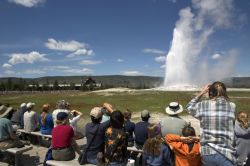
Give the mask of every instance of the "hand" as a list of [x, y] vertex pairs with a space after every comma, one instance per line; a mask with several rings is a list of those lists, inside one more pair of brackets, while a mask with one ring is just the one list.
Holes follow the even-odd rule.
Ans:
[[105, 103], [104, 102], [103, 107], [107, 109], [107, 112], [108, 110], [111, 114], [113, 112], [113, 108], [111, 104], [107, 103]]
[[208, 93], [209, 89], [211, 85], [210, 84], [206, 84], [208, 85], [204, 86], [198, 96], [200, 97], [207, 93]]

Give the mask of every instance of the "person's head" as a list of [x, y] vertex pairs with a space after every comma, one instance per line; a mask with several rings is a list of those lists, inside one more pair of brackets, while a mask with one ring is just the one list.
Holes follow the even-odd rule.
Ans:
[[110, 121], [111, 126], [114, 128], [115, 128], [119, 129], [123, 127], [124, 121], [124, 117], [122, 113], [120, 112], [122, 111], [117, 110], [115, 112], [114, 110], [111, 114]]
[[70, 110], [70, 104], [71, 103], [67, 102], [65, 104], [65, 109]]
[[191, 125], [191, 123], [188, 123], [187, 126], [186, 124], [182, 130], [182, 134], [184, 137], [195, 136], [196, 136], [195, 130]]
[[0, 106], [0, 118], [6, 118], [10, 120], [11, 119], [13, 114], [15, 111], [13, 108], [14, 107], [6, 107], [5, 105], [1, 105], [3, 106]]
[[103, 113], [102, 112], [102, 107], [95, 107], [91, 109], [90, 113], [91, 121], [94, 123], [100, 123], [101, 122]]
[[170, 102], [168, 106], [165, 108], [165, 112], [170, 116], [179, 116], [177, 115], [183, 111], [183, 109], [182, 105], [181, 105], [177, 102]]
[[161, 136], [162, 136], [161, 132], [161, 128], [159, 124], [150, 124], [148, 127], [148, 138], [145, 143], [143, 148], [144, 152], [145, 152], [150, 155], [156, 156], [160, 155], [161, 143], [162, 143]]
[[67, 105], [66, 101], [64, 100], [59, 100], [57, 103], [57, 108], [60, 109], [66, 109]]
[[132, 113], [131, 112], [128, 108], [127, 110], [123, 112], [124, 118], [126, 120], [130, 120], [131, 118]]
[[35, 104], [36, 103], [32, 103], [31, 102], [27, 103], [27, 107], [26, 105], [28, 111], [30, 111], [34, 108]]
[[150, 114], [148, 110], [143, 110], [141, 113], [141, 117], [142, 121], [146, 121], [147, 122], [149, 120], [150, 116]]
[[59, 112], [57, 115], [57, 120], [56, 121], [57, 125], [61, 125], [60, 124], [64, 125], [69, 123], [68, 120], [68, 114], [65, 112]]
[[20, 108], [26, 108], [26, 103], [22, 103], [20, 106]]
[[214, 82], [211, 86], [210, 84], [209, 91], [209, 98], [211, 99], [219, 97], [223, 97], [228, 100], [229, 99], [227, 94], [226, 87], [224, 84], [225, 83], [220, 82], [216, 81], [218, 82]]
[[249, 127], [249, 123], [248, 114], [245, 112], [242, 111], [238, 113], [237, 116], [237, 120], [240, 124], [241, 127], [247, 129]]
[[50, 109], [50, 105], [48, 104], [44, 104], [42, 107], [42, 112], [48, 113], [49, 109]]

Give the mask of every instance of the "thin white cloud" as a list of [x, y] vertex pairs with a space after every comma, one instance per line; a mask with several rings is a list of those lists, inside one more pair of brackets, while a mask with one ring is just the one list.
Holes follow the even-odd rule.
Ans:
[[13, 66], [7, 63], [5, 63], [1, 66], [4, 68], [7, 68], [8, 69], [12, 67]]
[[159, 63], [164, 62], [166, 61], [166, 56], [158, 56], [160, 57], [156, 57], [155, 60], [157, 62], [161, 62]]
[[81, 43], [77, 41], [73, 40], [64, 42], [65, 41], [62, 41], [58, 40], [58, 41], [52, 38], [50, 38], [49, 37], [48, 42], [45, 43], [45, 45], [48, 49], [62, 51], [66, 51], [73, 52], [86, 47], [86, 44], [85, 43]]
[[117, 58], [117, 62], [124, 62], [124, 60], [119, 58], [118, 60]]
[[71, 74], [93, 74], [94, 72], [94, 70], [87, 68], [78, 69], [76, 68], [73, 68], [69, 69], [63, 70], [64, 73]]
[[9, 2], [24, 6], [25, 7], [34, 7], [45, 3], [47, 1], [45, 0], [8, 0]]
[[29, 53], [14, 53], [10, 55], [10, 58], [8, 62], [9, 64], [13, 65], [21, 63], [32, 63], [37, 62], [48, 61], [49, 59], [45, 58], [46, 54], [40, 54], [39, 52], [33, 51]]
[[26, 70], [22, 73], [27, 74], [44, 74], [47, 72], [37, 69], [29, 69], [27, 70]]
[[213, 54], [211, 58], [215, 60], [222, 58], [221, 57], [221, 55], [217, 53], [215, 54]]
[[69, 58], [75, 57], [78, 56], [85, 55], [89, 56], [94, 55], [94, 51], [93, 50], [89, 50], [85, 48], [81, 49], [79, 49], [72, 53], [66, 56]]
[[86, 60], [84, 60], [80, 62], [80, 64], [85, 65], [94, 65], [102, 63], [102, 61]]
[[161, 69], [165, 69], [166, 67], [166, 65], [161, 65], [160, 67]]
[[138, 71], [134, 71], [136, 70], [132, 71], [122, 71], [121, 73], [122, 75], [131, 76], [135, 76], [144, 75], [142, 72]]
[[166, 54], [166, 52], [161, 50], [149, 48], [146, 48], [142, 50], [142, 52], [147, 53], [160, 54]]
[[14, 75], [15, 73], [15, 71], [11, 70], [6, 70], [5, 69], [4, 74], [9, 75]]

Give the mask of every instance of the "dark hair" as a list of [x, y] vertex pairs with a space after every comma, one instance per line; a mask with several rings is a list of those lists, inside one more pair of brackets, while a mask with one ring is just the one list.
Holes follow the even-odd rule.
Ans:
[[123, 112], [124, 118], [127, 120], [131, 119], [131, 112], [128, 108], [127, 110]]
[[91, 121], [96, 124], [99, 124], [101, 122], [102, 118], [102, 115], [101, 117], [97, 119], [93, 116], [89, 116], [91, 117]]
[[229, 99], [227, 94], [226, 87], [224, 84], [225, 83], [220, 82], [216, 81], [218, 82], [214, 82], [209, 88], [209, 98], [219, 97], [223, 97], [227, 100]]
[[189, 124], [185, 125], [183, 129], [182, 130], [182, 135], [185, 137], [192, 136], [196, 136], [195, 129], [191, 126], [190, 122]]
[[146, 117], [141, 117], [142, 121], [148, 121], [150, 117], [150, 116]]
[[111, 114], [110, 121], [111, 126], [115, 128], [118, 128], [119, 129], [123, 127], [124, 121], [124, 117], [122, 113], [120, 112], [122, 111], [117, 110], [115, 112], [114, 110]]

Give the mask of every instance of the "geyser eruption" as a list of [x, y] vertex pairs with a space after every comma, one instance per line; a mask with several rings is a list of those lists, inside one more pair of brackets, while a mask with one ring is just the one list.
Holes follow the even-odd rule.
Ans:
[[[210, 81], [214, 79], [219, 79], [208, 75], [203, 74], [211, 74], [206, 68], [198, 64], [203, 64], [206, 62], [196, 63], [200, 61], [199, 56], [202, 52], [207, 43], [209, 36], [215, 31], [213, 30], [222, 27], [229, 27], [230, 25], [231, 14], [233, 9], [232, 4], [232, 0], [192, 0], [192, 9], [189, 7], [182, 9], [179, 13], [180, 19], [176, 23], [176, 25], [173, 31], [173, 38], [170, 47], [169, 51], [166, 58], [166, 62], [164, 86], [166, 88], [172, 87], [177, 88], [198, 86], [199, 84]], [[224, 74], [223, 70], [227, 70], [220, 66], [220, 73]], [[216, 74], [216, 76], [221, 76], [220, 74]]]

